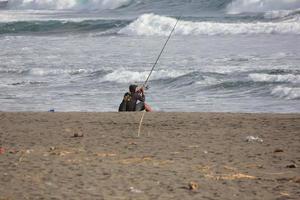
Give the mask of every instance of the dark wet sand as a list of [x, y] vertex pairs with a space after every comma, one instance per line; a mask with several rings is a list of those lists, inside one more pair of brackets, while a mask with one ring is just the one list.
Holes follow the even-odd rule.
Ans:
[[[0, 112], [0, 145], [2, 149], [0, 155], [0, 200], [7, 199], [159, 199], [250, 199], [267, 200], [300, 199], [300, 114], [241, 114], [219, 113], [146, 113], [140, 137], [137, 137], [138, 125], [142, 113], [8, 113]], [[263, 142], [256, 141], [250, 142], [245, 141], [247, 136], [258, 136]], [[189, 182], [195, 182], [195, 190], [189, 190]], [[74, 133], [78, 135], [84, 137], [74, 137]]]

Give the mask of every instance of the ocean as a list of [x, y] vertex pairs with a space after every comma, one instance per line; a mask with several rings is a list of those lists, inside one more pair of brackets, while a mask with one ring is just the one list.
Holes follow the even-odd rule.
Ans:
[[149, 88], [146, 92], [147, 103], [156, 111], [205, 112], [300, 113], [300, 0], [127, 0], [10, 0], [0, 10], [0, 111], [48, 111], [52, 109], [63, 112], [72, 111], [117, 111], [119, 105], [130, 84], [143, 84], [178, 17], [182, 17], [149, 81]]

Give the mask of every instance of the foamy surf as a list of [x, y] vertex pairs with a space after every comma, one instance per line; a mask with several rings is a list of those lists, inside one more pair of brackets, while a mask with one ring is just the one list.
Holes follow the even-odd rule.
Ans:
[[300, 9], [296, 9], [298, 10], [285, 10], [271, 11], [265, 12], [264, 17], [267, 19], [285, 20], [294, 21], [300, 21]]
[[290, 74], [277, 75], [267, 74], [261, 74], [255, 73], [253, 74], [249, 74], [249, 78], [254, 81], [258, 82], [262, 82], [279, 83], [289, 83], [300, 84], [300, 75]]
[[49, 10], [95, 10], [100, 9], [98, 10], [107, 9], [114, 9], [129, 5], [132, 1], [133, 0], [38, 0], [40, 1], [32, 0], [10, 0], [8, 4], [8, 7], [12, 9], [31, 9], [38, 10], [36, 9]]
[[[104, 78], [101, 80], [104, 81], [122, 83], [135, 82], [140, 83], [144, 81], [147, 77], [149, 73], [149, 71], [142, 71], [142, 72], [126, 70], [118, 70], [105, 75]], [[171, 78], [175, 78], [181, 76], [185, 74], [185, 72], [176, 70], [159, 70], [157, 71], [153, 71], [152, 78], [151, 80], [159, 80]]]
[[[233, 35], [242, 34], [246, 35], [257, 34], [293, 34], [300, 35], [300, 23], [298, 22], [283, 21], [279, 22], [266, 22], [244, 23], [235, 22], [235, 23], [206, 22], [180, 21], [176, 29], [175, 34], [178, 35]], [[171, 17], [162, 16], [153, 14], [144, 14], [127, 26], [119, 31], [120, 34], [147, 36], [157, 35], [158, 36], [166, 36], [171, 32], [172, 28], [176, 21], [176, 19]]]
[[277, 97], [287, 99], [300, 99], [300, 88], [294, 87], [293, 87], [278, 86], [273, 89], [272, 88], [271, 94]]
[[277, 10], [290, 10], [299, 9], [300, 7], [300, 1], [298, 0], [234, 0], [233, 2], [228, 5], [227, 9], [229, 13], [234, 14], [242, 13], [247, 12], [265, 12]]

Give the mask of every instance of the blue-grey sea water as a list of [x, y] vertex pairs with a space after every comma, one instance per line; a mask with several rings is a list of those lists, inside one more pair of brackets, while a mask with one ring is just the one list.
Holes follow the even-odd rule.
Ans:
[[300, 112], [300, 0], [126, 0], [39, 0], [10, 0], [7, 4], [3, 4], [0, 11], [0, 111], [47, 111], [51, 109], [58, 111], [116, 111], [129, 85], [133, 83], [142, 84], [147, 77], [155, 60], [174, 25], [178, 17], [182, 17], [150, 79], [149, 88], [146, 92], [146, 101], [157, 111], [197, 111], [220, 112], [270, 112], [287, 113]]

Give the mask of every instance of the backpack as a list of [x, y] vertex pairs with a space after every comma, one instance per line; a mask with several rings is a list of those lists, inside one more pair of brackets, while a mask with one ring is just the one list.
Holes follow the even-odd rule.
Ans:
[[122, 112], [129, 111], [129, 102], [131, 101], [132, 97], [132, 95], [131, 94], [127, 92], [128, 93], [125, 93], [122, 101], [119, 107], [119, 112]]

